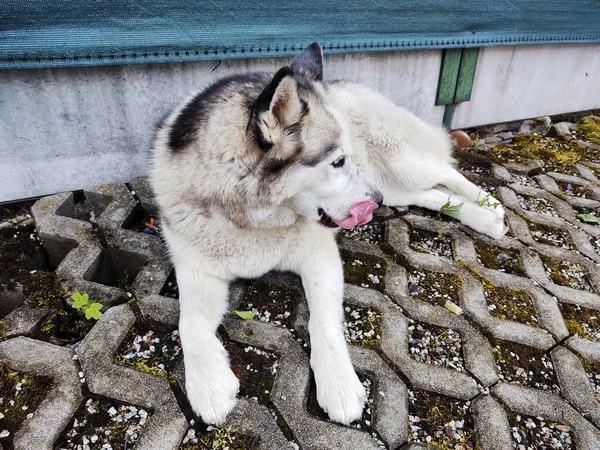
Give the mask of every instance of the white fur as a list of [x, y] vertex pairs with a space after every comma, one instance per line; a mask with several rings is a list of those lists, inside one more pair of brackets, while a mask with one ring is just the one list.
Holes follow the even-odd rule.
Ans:
[[[319, 225], [317, 209], [322, 208], [333, 218], [344, 219], [351, 204], [373, 198], [376, 187], [384, 194], [384, 203], [391, 206], [412, 205], [438, 210], [449, 200], [453, 204], [464, 203], [458, 217], [465, 225], [499, 239], [506, 231], [502, 206], [482, 207], [475, 203], [488, 195], [457, 172], [452, 166], [450, 140], [445, 131], [429, 125], [365, 87], [349, 83], [317, 84], [316, 89], [323, 95], [322, 104], [313, 99], [309, 102], [310, 118], [304, 118], [302, 136], [305, 152], [317, 155], [325, 140], [337, 139], [337, 148], [317, 165], [295, 165], [267, 186], [269, 194], [257, 195], [262, 190], [253, 167], [265, 156], [249, 147], [246, 134], [248, 119], [242, 111], [247, 100], [234, 92], [220, 97], [211, 106], [215, 109], [186, 151], [174, 156], [168, 146], [168, 134], [179, 112], [173, 114], [157, 134], [151, 180], [162, 213], [164, 233], [176, 270], [180, 294], [180, 330], [185, 358], [186, 390], [192, 408], [208, 423], [222, 423], [235, 404], [239, 382], [230, 369], [227, 354], [215, 333], [227, 309], [228, 283], [237, 278], [256, 278], [272, 270], [291, 270], [301, 275], [310, 310], [311, 365], [315, 375], [318, 402], [332, 420], [347, 424], [360, 417], [366, 397], [364, 389], [354, 371], [343, 335], [343, 275], [342, 266], [332, 230]], [[277, 140], [277, 122], [265, 120], [269, 139]], [[294, 94], [292, 108], [297, 102], [296, 89], [289, 78], [280, 91]], [[344, 155], [347, 163], [337, 170], [330, 163]], [[441, 189], [453, 192], [450, 196]]]

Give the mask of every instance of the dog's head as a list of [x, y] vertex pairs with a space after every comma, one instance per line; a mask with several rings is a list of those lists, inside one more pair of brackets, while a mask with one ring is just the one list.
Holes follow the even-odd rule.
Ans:
[[251, 124], [253, 134], [263, 154], [258, 170], [263, 182], [275, 186], [287, 204], [299, 214], [330, 227], [352, 228], [370, 221], [373, 212], [382, 201], [382, 195], [352, 160], [352, 148], [348, 125], [342, 113], [328, 101], [326, 90], [322, 83], [323, 75], [323, 61], [321, 48], [318, 43], [314, 43], [292, 61], [291, 66], [280, 69], [254, 103]]

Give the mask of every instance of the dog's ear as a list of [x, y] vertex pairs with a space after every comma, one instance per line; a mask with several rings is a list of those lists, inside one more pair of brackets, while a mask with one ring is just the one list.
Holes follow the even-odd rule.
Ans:
[[291, 69], [296, 73], [303, 75], [312, 80], [319, 81], [323, 81], [323, 61], [322, 48], [318, 42], [314, 42], [301, 53], [294, 58], [291, 65]]
[[255, 133], [260, 147], [265, 150], [275, 147], [277, 157], [283, 159], [289, 158], [291, 152], [297, 151], [298, 137], [293, 131], [299, 128], [298, 124], [306, 109], [306, 104], [299, 98], [298, 87], [294, 79], [292, 68], [284, 67], [277, 72], [270, 83], [257, 98], [255, 105]]

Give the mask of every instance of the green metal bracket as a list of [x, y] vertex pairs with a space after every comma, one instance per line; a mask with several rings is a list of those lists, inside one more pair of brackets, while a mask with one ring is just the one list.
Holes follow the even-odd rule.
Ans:
[[453, 116], [456, 103], [464, 102], [470, 100], [478, 58], [479, 48], [473, 48], [471, 49], [445, 49], [442, 56], [442, 63], [436, 100], [436, 105], [446, 105], [444, 115], [443, 124], [449, 127], [451, 126]]

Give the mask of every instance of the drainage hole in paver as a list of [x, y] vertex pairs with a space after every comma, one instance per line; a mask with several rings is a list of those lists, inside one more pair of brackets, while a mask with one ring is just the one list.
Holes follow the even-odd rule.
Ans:
[[448, 227], [440, 226], [438, 233], [414, 228], [412, 228], [410, 232], [410, 247], [414, 250], [419, 252], [431, 254], [437, 256], [441, 256], [449, 259], [453, 259], [452, 241]]
[[85, 280], [130, 291], [130, 287], [133, 282], [147, 261], [146, 257], [140, 254], [113, 248], [104, 248], [83, 276]]
[[582, 198], [593, 199], [594, 197], [593, 193], [587, 186], [578, 184], [555, 180], [561, 192], [568, 196], [578, 197]]
[[543, 417], [524, 416], [512, 413], [508, 415], [513, 442], [513, 448], [519, 450], [537, 450], [541, 449], [550, 450], [564, 450], [575, 449], [573, 432], [569, 426], [545, 420]]
[[175, 299], [179, 298], [178, 286], [176, 277], [175, 270], [172, 270], [160, 291], [160, 295]]
[[566, 261], [562, 261], [542, 255], [541, 258], [547, 275], [555, 284], [585, 291], [592, 292], [592, 288], [587, 280], [588, 275], [588, 271], [587, 267], [581, 264]]
[[[367, 400], [361, 418], [351, 423], [350, 426], [356, 428], [372, 432], [372, 419], [374, 400], [377, 395], [381, 396], [386, 394], [377, 392], [377, 386], [370, 377], [362, 373], [356, 373], [359, 379], [365, 388], [367, 395]], [[325, 413], [318, 403], [316, 386], [313, 374], [311, 370], [311, 378], [306, 408], [308, 413], [323, 420], [329, 420], [327, 413]]]
[[37, 407], [41, 402], [49, 391], [52, 385], [52, 380], [44, 377], [38, 377], [28, 373], [16, 371], [4, 364], [0, 364], [0, 447], [7, 448], [12, 448], [12, 442], [15, 434], [28, 420], [34, 416]]
[[456, 331], [452, 329], [415, 321], [409, 318], [409, 325], [408, 329], [409, 335], [408, 345], [411, 356], [417, 361], [434, 365], [449, 367], [462, 373], [465, 369], [462, 348], [461, 335]]
[[517, 195], [518, 200], [519, 204], [524, 210], [529, 211], [535, 212], [541, 214], [554, 217], [558, 217], [558, 214], [555, 209], [552, 201], [542, 197], [535, 197], [531, 196]]
[[342, 229], [338, 235], [345, 238], [373, 243], [383, 242], [385, 230], [385, 223], [380, 221], [376, 217], [366, 225], [358, 226], [351, 230], [346, 230]]
[[592, 237], [590, 240], [590, 242], [596, 253], [600, 255], [600, 236], [596, 237]]
[[240, 388], [239, 395], [245, 397], [249, 398], [263, 404], [269, 405], [271, 401], [270, 398], [274, 380], [279, 366], [279, 355], [257, 347], [246, 345], [231, 341], [225, 341], [224, 346], [228, 352], [231, 368], [234, 373], [240, 382]]
[[[22, 289], [27, 299], [26, 303], [33, 308], [47, 308], [49, 312], [40, 324], [39, 330], [34, 333], [34, 337], [57, 345], [66, 346], [72, 349], [76, 347], [92, 328], [97, 320], [93, 318], [86, 318], [83, 312], [72, 307], [69, 293], [62, 284], [55, 273], [43, 272], [32, 273], [28, 284]], [[97, 300], [91, 297], [90, 304]]]
[[381, 336], [380, 324], [381, 314], [376, 309], [372, 308], [356, 307], [352, 305], [345, 305], [344, 310], [344, 337], [348, 343], [364, 345], [376, 345], [380, 342]]
[[520, 254], [517, 250], [502, 248], [489, 244], [481, 242], [476, 242], [475, 247], [478, 262], [485, 267], [507, 273], [522, 276], [526, 276]]
[[461, 280], [457, 275], [429, 271], [421, 269], [407, 268], [408, 276], [408, 290], [411, 296], [419, 300], [427, 302], [436, 305], [444, 306], [446, 301], [450, 301], [458, 305], [460, 301], [459, 298], [459, 292], [461, 285]]
[[95, 225], [99, 217], [113, 199], [109, 196], [87, 192], [75, 191], [72, 198], [68, 199], [56, 209], [56, 214], [71, 218], [89, 222]]
[[482, 177], [493, 177], [491, 162], [489, 158], [483, 155], [473, 152], [457, 149], [454, 150], [453, 155], [458, 161], [458, 168], [464, 175], [470, 174]]
[[514, 289], [496, 286], [483, 282], [484, 293], [490, 314], [494, 317], [499, 319], [520, 322], [535, 327], [539, 327], [535, 306], [530, 294], [526, 290], [520, 289]]
[[121, 228], [137, 232], [142, 232], [151, 235], [160, 235], [160, 227], [157, 218], [147, 213], [139, 203], [138, 203], [122, 224]]
[[154, 375], [167, 378], [172, 385], [176, 382], [173, 370], [181, 355], [181, 343], [178, 331], [167, 325], [149, 321], [142, 323], [136, 323], [121, 344], [114, 356], [115, 361], [123, 365], [133, 367], [141, 371]]
[[569, 332], [570, 333], [584, 339], [596, 341], [600, 341], [600, 311], [583, 307], [575, 304], [559, 303], [560, 307], [565, 324]]
[[528, 226], [533, 240], [541, 244], [548, 245], [571, 250], [575, 249], [574, 245], [569, 233], [563, 230], [542, 224], [532, 222], [528, 222]]
[[539, 185], [536, 179], [525, 174], [515, 172], [511, 172], [511, 181], [522, 186], [527, 186], [532, 187], [539, 188]]
[[526, 345], [502, 341], [497, 341], [492, 349], [499, 374], [500, 380], [508, 383], [546, 390], [550, 390], [559, 394], [560, 389], [550, 356], [543, 351]]
[[219, 427], [207, 426], [200, 430], [189, 428], [179, 448], [181, 450], [245, 450], [256, 449], [260, 448], [261, 436], [249, 429], [239, 430], [233, 427]]
[[383, 292], [384, 288], [384, 280], [387, 267], [387, 263], [385, 259], [376, 256], [351, 252], [341, 249], [340, 254], [342, 260], [344, 272], [344, 278], [345, 282], [367, 288], [371, 288]]
[[87, 398], [63, 436], [56, 445], [56, 449], [78, 450], [84, 448], [108, 450], [124, 450], [133, 448], [135, 443], [139, 438], [148, 420], [151, 416], [151, 412], [141, 407], [122, 403], [118, 401], [91, 397]]
[[409, 442], [424, 444], [428, 447], [443, 449], [449, 449], [480, 450], [480, 446], [476, 442], [472, 411], [470, 402], [451, 398], [443, 395], [417, 389], [409, 390]]
[[595, 361], [583, 358], [580, 358], [588, 379], [592, 388], [597, 396], [600, 396], [600, 362]]
[[262, 280], [248, 282], [244, 296], [239, 308], [241, 311], [252, 311], [259, 320], [286, 327], [290, 326], [295, 315], [296, 305], [300, 301], [301, 295], [298, 291]]

